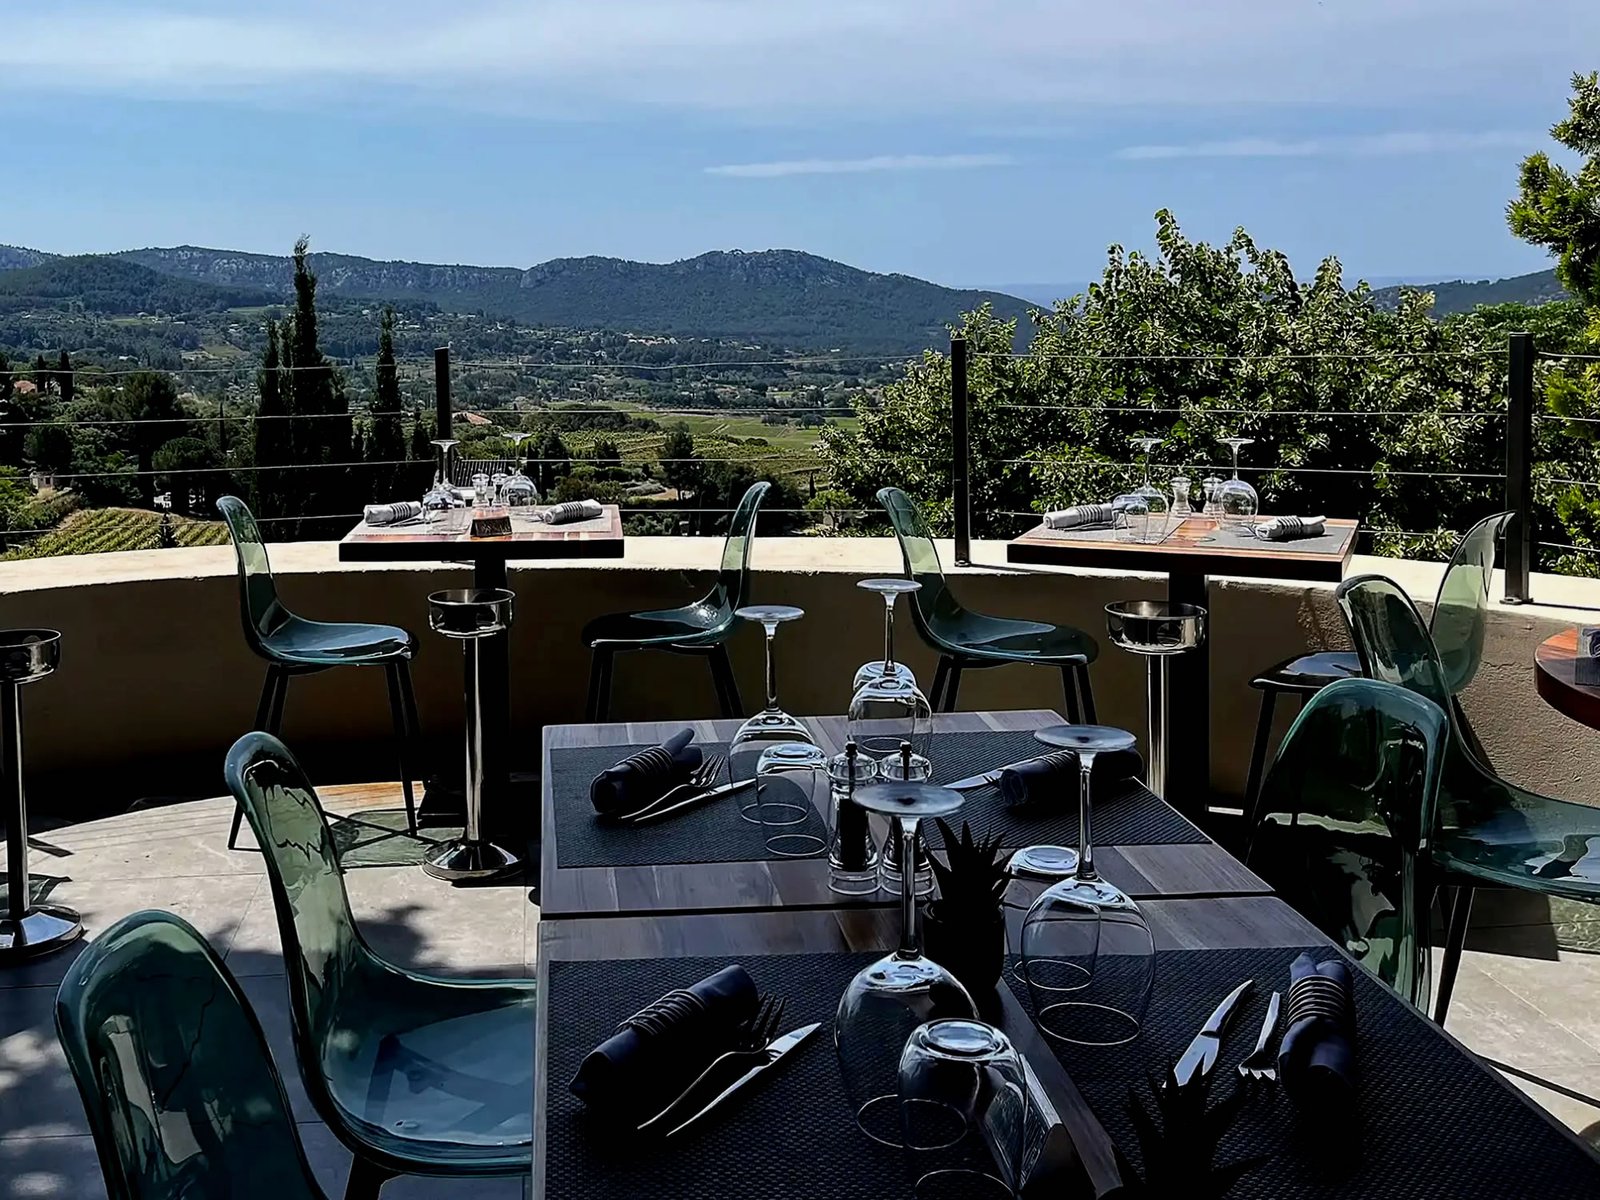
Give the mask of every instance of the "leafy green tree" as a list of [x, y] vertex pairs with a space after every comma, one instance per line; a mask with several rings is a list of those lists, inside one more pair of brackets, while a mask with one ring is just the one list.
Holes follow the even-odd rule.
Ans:
[[1585, 160], [1575, 173], [1555, 163], [1543, 151], [1532, 154], [1522, 162], [1519, 195], [1508, 205], [1508, 222], [1513, 233], [1521, 239], [1546, 248], [1558, 258], [1557, 275], [1562, 283], [1589, 306], [1600, 305], [1600, 73], [1573, 75], [1569, 116], [1551, 128], [1551, 137]]
[[387, 306], [382, 313], [376, 369], [376, 388], [373, 401], [370, 434], [366, 442], [366, 458], [377, 465], [372, 470], [374, 499], [387, 500], [397, 497], [401, 468], [381, 464], [398, 462], [406, 459], [406, 443], [401, 419], [402, 405], [394, 347], [395, 311]]
[[669, 486], [683, 493], [692, 493], [696, 489], [703, 467], [696, 452], [694, 438], [687, 423], [680, 422], [669, 428], [660, 453], [663, 478]]
[[594, 444], [592, 457], [597, 464], [603, 467], [620, 467], [622, 463], [622, 457], [620, 449], [615, 441], [607, 438], [599, 438]]
[[130, 422], [127, 442], [133, 446], [137, 463], [137, 493], [144, 506], [149, 507], [155, 492], [154, 455], [159, 447], [185, 432], [187, 422], [179, 404], [177, 390], [171, 377], [165, 373], [145, 371], [127, 377], [122, 389], [120, 407], [124, 417]]
[[292, 461], [291, 426], [281, 367], [279, 330], [276, 321], [267, 321], [267, 343], [257, 380], [258, 394], [257, 419], [254, 423], [254, 463], [258, 469], [253, 474], [253, 503], [258, 515], [276, 518], [290, 515], [286, 498], [289, 491], [288, 473], [278, 469]]
[[35, 425], [29, 432], [26, 441], [26, 456], [41, 472], [52, 475], [65, 474], [71, 471], [74, 454], [74, 443], [71, 433], [65, 426], [58, 424]]
[[544, 496], [552, 495], [563, 478], [568, 474], [572, 457], [570, 451], [558, 432], [553, 428], [548, 430], [538, 445], [536, 457], [542, 461], [538, 463], [535, 477], [539, 491]]
[[68, 403], [73, 399], [74, 389], [74, 374], [72, 365], [67, 351], [63, 348], [60, 352], [54, 376], [59, 396], [62, 403]]
[[159, 486], [171, 494], [174, 509], [185, 515], [191, 516], [209, 513], [214, 502], [220, 475], [213, 470], [220, 465], [213, 448], [201, 439], [189, 435], [170, 440], [156, 450], [153, 460]]

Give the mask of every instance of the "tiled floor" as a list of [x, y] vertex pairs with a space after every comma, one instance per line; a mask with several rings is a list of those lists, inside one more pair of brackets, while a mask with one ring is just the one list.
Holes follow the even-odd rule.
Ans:
[[[140, 812], [89, 824], [39, 831], [33, 840], [31, 874], [60, 878], [51, 895], [83, 912], [89, 937], [128, 912], [151, 907], [172, 910], [196, 926], [226, 958], [259, 1016], [277, 1060], [310, 1158], [330, 1197], [342, 1195], [350, 1156], [317, 1119], [298, 1080], [290, 1037], [288, 999], [273, 908], [259, 856], [254, 851], [229, 853], [224, 846], [233, 802], [211, 801]], [[0, 971], [0, 1200], [99, 1200], [105, 1193], [82, 1107], [55, 1035], [52, 1009], [56, 988], [76, 952], [71, 949], [30, 965]], [[370, 867], [346, 872], [352, 909], [373, 948], [398, 963], [438, 974], [531, 977], [538, 912], [520, 886], [463, 888], [432, 880], [413, 867]], [[386, 1184], [383, 1200], [523, 1200], [526, 1188], [520, 1179], [450, 1182], [411, 1177]], [[329, 808], [341, 807], [337, 789], [328, 789]]]
[[[258, 855], [224, 849], [231, 802], [214, 801], [153, 810], [37, 833], [32, 873], [56, 877], [55, 897], [82, 910], [91, 936], [125, 913], [147, 907], [169, 908], [194, 924], [223, 952], [261, 1019], [285, 1079], [309, 1154], [330, 1195], [341, 1196], [349, 1157], [317, 1119], [301, 1090], [290, 1044], [286, 989], [271, 901]], [[1579, 948], [1600, 946], [1600, 911], [1521, 898], [1510, 901], [1481, 900], [1450, 1019], [1449, 1030], [1479, 1052], [1522, 1073], [1510, 1078], [1558, 1119], [1600, 1143], [1600, 954]], [[54, 1036], [52, 1009], [55, 989], [74, 953], [70, 950], [41, 962], [0, 972], [0, 1200], [96, 1200], [105, 1194], [79, 1099]], [[522, 887], [458, 888], [430, 880], [414, 867], [365, 867], [346, 873], [352, 909], [374, 947], [399, 963], [442, 974], [527, 976], [533, 972], [538, 914]], [[385, 1187], [384, 1200], [473, 1198], [519, 1200], [525, 1187], [515, 1180], [450, 1183], [412, 1177]], [[338, 788], [324, 795], [331, 808], [342, 807]]]

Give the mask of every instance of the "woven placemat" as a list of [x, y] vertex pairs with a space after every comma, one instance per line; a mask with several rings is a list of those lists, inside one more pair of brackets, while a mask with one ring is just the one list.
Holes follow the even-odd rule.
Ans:
[[[769, 858], [761, 828], [737, 816], [738, 795], [724, 797], [656, 824], [639, 827], [614, 826], [598, 820], [589, 801], [589, 786], [595, 774], [645, 747], [642, 745], [553, 749], [550, 756], [558, 867], [569, 868], [754, 861]], [[994, 786], [969, 791], [954, 824], [967, 821], [979, 837], [999, 831], [1007, 848], [1035, 844], [1077, 844], [1078, 826], [1076, 784], [1067, 780], [1058, 800], [1015, 809], [1006, 806]], [[1112, 782], [1097, 791], [1093, 818], [1096, 844], [1108, 845], [1201, 843], [1207, 836], [1134, 780]], [[951, 782], [1032, 757], [1046, 750], [1028, 731], [973, 731], [935, 734], [930, 749], [938, 780]], [[701, 743], [706, 754], [724, 752], [724, 744]], [[811, 830], [822, 837], [820, 817]]]
[[[619, 1128], [592, 1118], [566, 1088], [583, 1057], [625, 1017], [671, 988], [686, 986], [727, 964], [724, 958], [550, 964], [546, 1193], [549, 1200], [636, 1196], [681, 1200], [739, 1196], [776, 1200], [893, 1200], [910, 1195], [897, 1152], [876, 1146], [853, 1129], [827, 1025], [751, 1093], [663, 1146], [635, 1146]], [[1226, 1200], [1462, 1200], [1469, 1197], [1586, 1200], [1600, 1194], [1600, 1162], [1442, 1037], [1428, 1023], [1374, 980], [1357, 972], [1360, 1142], [1323, 1137], [1305, 1128], [1278, 1087], [1266, 1091], [1247, 1108], [1222, 1144], [1219, 1162], [1264, 1152], [1272, 1157], [1228, 1191]], [[1271, 990], [1286, 988], [1288, 967], [1298, 949], [1162, 952], [1145, 1039], [1131, 1047], [1106, 1051], [1067, 1047], [1059, 1056], [1119, 1148], [1142, 1167], [1127, 1107], [1127, 1087], [1179, 1055], [1219, 999], [1245, 977], [1258, 982], [1228, 1034], [1218, 1071], [1229, 1074], [1253, 1045]], [[740, 960], [761, 986], [786, 1000], [786, 1027], [832, 1018], [845, 986], [875, 955], [747, 956]]]

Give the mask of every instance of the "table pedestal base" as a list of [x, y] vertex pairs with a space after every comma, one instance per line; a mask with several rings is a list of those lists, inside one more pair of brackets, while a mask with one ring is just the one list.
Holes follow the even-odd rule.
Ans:
[[57, 950], [82, 936], [83, 928], [77, 912], [64, 906], [48, 904], [33, 905], [21, 918], [9, 917], [0, 918], [0, 962], [21, 960]]

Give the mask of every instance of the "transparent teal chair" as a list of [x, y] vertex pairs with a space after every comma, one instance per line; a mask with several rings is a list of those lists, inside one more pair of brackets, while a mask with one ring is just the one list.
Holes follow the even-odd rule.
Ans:
[[230, 972], [197, 931], [172, 914], [148, 910], [122, 918], [93, 941], [70, 967], [56, 997], [56, 1030], [84, 1105], [110, 1200], [327, 1200], [308, 1163], [259, 1022]]
[[[1444, 1024], [1468, 928], [1475, 887], [1489, 885], [1520, 889], [1587, 902], [1600, 902], [1600, 808], [1543, 796], [1499, 778], [1478, 754], [1454, 705], [1432, 841], [1432, 858], [1442, 883], [1454, 885], [1444, 959], [1435, 1000], [1435, 1021]], [[1416, 606], [1397, 584], [1383, 576], [1367, 575], [1347, 580], [1336, 593], [1367, 676], [1409, 688], [1444, 708], [1452, 705], [1459, 664], [1442, 659]]]
[[581, 634], [592, 655], [586, 720], [601, 723], [608, 718], [615, 655], [623, 651], [654, 650], [707, 656], [716, 693], [724, 718], [738, 718], [745, 715], [725, 645], [737, 623], [735, 611], [749, 602], [749, 562], [760, 506], [771, 484], [761, 480], [747, 489], [731, 517], [715, 585], [709, 594], [693, 604], [673, 609], [609, 614], [592, 619]]
[[[241, 593], [241, 613], [246, 641], [252, 651], [267, 662], [267, 671], [255, 721], [255, 729], [280, 734], [289, 678], [343, 666], [381, 666], [385, 671], [392, 717], [400, 749], [401, 777], [409, 831], [414, 835], [417, 827], [413, 783], [415, 775], [414, 756], [419, 724], [409, 664], [417, 645], [409, 631], [389, 625], [312, 621], [293, 614], [280, 601], [260, 528], [246, 504], [235, 496], [223, 496], [216, 504], [229, 528], [236, 553]], [[228, 840], [229, 849], [236, 848], [243, 812], [235, 810]]]
[[[1449, 665], [1452, 695], [1457, 695], [1473, 680], [1481, 663], [1489, 593], [1497, 546], [1513, 513], [1503, 512], [1480, 520], [1460, 539], [1447, 566], [1437, 594], [1431, 624], [1432, 635], [1444, 661]], [[1263, 692], [1245, 792], [1246, 810], [1254, 815], [1273, 724], [1275, 702], [1279, 695], [1298, 695], [1302, 700], [1339, 679], [1358, 677], [1363, 672], [1357, 652], [1320, 650], [1282, 662], [1253, 678], [1250, 686]], [[1480, 750], [1457, 700], [1450, 704], [1467, 738]]]
[[955, 711], [962, 670], [1023, 663], [1054, 668], [1061, 671], [1068, 721], [1093, 723], [1096, 719], [1088, 666], [1098, 657], [1098, 644], [1092, 636], [1073, 627], [1019, 619], [988, 616], [966, 610], [956, 598], [943, 573], [934, 541], [918, 504], [899, 488], [883, 487], [876, 496], [887, 512], [901, 549], [906, 574], [923, 586], [911, 595], [913, 620], [922, 640], [940, 656], [929, 700], [935, 711]]
[[1282, 898], [1406, 1000], [1420, 1008], [1426, 1006], [1429, 990], [1429, 918], [1433, 889], [1429, 842], [1449, 733], [1448, 717], [1437, 704], [1398, 685], [1365, 679], [1337, 680], [1310, 698], [1283, 739], [1262, 791], [1262, 815], [1253, 833], [1248, 863]]
[[404, 971], [377, 956], [364, 941], [352, 918], [327, 820], [298, 763], [277, 738], [256, 731], [238, 740], [227, 756], [224, 775], [264, 851], [285, 961], [296, 1055], [306, 1090], [320, 1117], [355, 1156], [347, 1198], [370, 1200], [388, 1178], [402, 1174], [460, 1177], [523, 1175], [531, 1170], [535, 989], [531, 982], [446, 980]]

